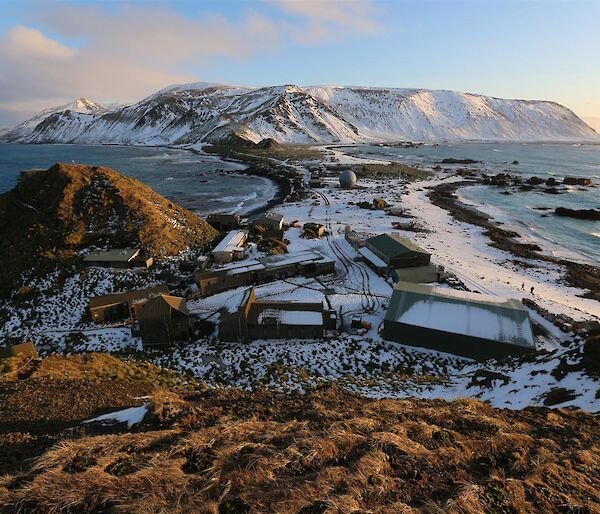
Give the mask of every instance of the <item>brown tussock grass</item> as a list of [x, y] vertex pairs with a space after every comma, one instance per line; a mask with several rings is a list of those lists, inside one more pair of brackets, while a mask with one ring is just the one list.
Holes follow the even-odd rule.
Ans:
[[452, 402], [417, 400], [372, 400], [330, 387], [305, 395], [284, 396], [261, 390], [250, 393], [233, 389], [201, 392], [186, 397], [168, 390], [154, 395], [151, 416], [134, 432], [93, 435], [74, 432], [40, 454], [25, 470], [0, 479], [0, 499], [3, 512], [107, 512], [318, 513], [374, 512], [379, 513], [600, 512], [600, 429], [595, 417], [583, 413], [532, 408], [521, 411], [499, 410], [471, 399]]

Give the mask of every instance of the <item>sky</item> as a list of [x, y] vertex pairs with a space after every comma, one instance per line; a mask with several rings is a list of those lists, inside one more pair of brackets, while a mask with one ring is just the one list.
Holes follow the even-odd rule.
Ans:
[[87, 1], [68, 2], [0, 0], [0, 126], [12, 126], [42, 109], [85, 97], [103, 103], [132, 103], [170, 84], [201, 81], [225, 84], [256, 86], [281, 84], [314, 85], [322, 84], [445, 89], [510, 98], [553, 100], [569, 107], [600, 133], [600, 1], [488, 1], [250, 0], [145, 2]]

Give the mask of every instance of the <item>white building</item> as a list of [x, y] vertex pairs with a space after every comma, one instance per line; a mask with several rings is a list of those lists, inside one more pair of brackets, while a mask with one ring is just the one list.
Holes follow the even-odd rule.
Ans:
[[219, 264], [228, 263], [237, 260], [242, 260], [245, 256], [245, 249], [244, 245], [248, 236], [248, 232], [241, 230], [233, 230], [228, 232], [222, 241], [213, 249], [211, 253], [215, 262]]

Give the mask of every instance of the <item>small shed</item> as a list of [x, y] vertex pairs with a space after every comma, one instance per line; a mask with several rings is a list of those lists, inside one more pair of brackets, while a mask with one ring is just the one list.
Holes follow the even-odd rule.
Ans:
[[228, 231], [240, 228], [242, 220], [239, 214], [214, 213], [207, 216], [206, 221], [216, 229], [220, 231]]
[[242, 260], [245, 256], [245, 250], [244, 245], [246, 242], [248, 234], [245, 230], [232, 230], [226, 234], [222, 241], [211, 251], [215, 263], [222, 264], [231, 262], [235, 260]]
[[323, 177], [318, 174], [312, 174], [309, 180], [309, 187], [314, 188], [321, 188], [325, 186], [324, 180]]
[[326, 233], [326, 229], [324, 225], [317, 223], [312, 222], [308, 222], [303, 225], [304, 234], [308, 237], [313, 238], [320, 238]]
[[407, 238], [394, 234], [385, 233], [369, 238], [366, 242], [366, 247], [373, 253], [387, 264], [389, 268], [400, 268], [422, 266], [427, 266], [430, 264], [431, 254], [411, 241]]
[[140, 248], [122, 248], [120, 249], [114, 249], [103, 251], [92, 252], [83, 258], [83, 261], [89, 266], [94, 266], [120, 268], [128, 268], [145, 265], [146, 259], [140, 259]]
[[184, 342], [190, 340], [190, 317], [185, 298], [177, 297], [164, 294], [147, 301], [141, 311], [139, 317], [139, 328], [142, 340], [144, 346], [156, 346], [169, 345], [178, 342]]
[[482, 360], [516, 354], [522, 354], [536, 349], [528, 310], [517, 300], [509, 299], [440, 287], [400, 282], [395, 287], [384, 319], [383, 338], [409, 345], [423, 347], [466, 357]]
[[276, 231], [283, 230], [284, 216], [279, 213], [274, 211], [270, 211], [253, 219], [251, 223], [252, 227], [260, 226], [269, 231]]

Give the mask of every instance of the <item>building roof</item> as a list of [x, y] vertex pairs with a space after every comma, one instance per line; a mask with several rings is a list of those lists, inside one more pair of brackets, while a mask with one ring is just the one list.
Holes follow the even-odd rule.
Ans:
[[145, 304], [140, 314], [140, 319], [163, 318], [163, 319], [170, 315], [172, 310], [173, 310], [186, 315], [190, 315], [186, 305], [186, 300], [187, 299], [163, 294], [152, 298]]
[[256, 259], [251, 259], [229, 263], [220, 267], [199, 272], [197, 275], [198, 280], [218, 276], [222, 274], [233, 275], [247, 272], [264, 270], [269, 269], [275, 269], [282, 266], [297, 264], [307, 264], [314, 262], [321, 264], [334, 263], [334, 260], [321, 254], [321, 253], [311, 250], [304, 250], [287, 254], [266, 256]]
[[520, 302], [516, 300], [413, 283], [399, 282], [394, 289], [386, 315], [384, 320], [456, 334], [505, 343], [534, 349], [535, 345], [528, 311]]
[[303, 250], [301, 251], [279, 255], [273, 255], [260, 258], [256, 260], [268, 268], [274, 268], [287, 265], [314, 262], [324, 263], [329, 262], [333, 262], [331, 258], [326, 257], [320, 253], [312, 250]]
[[416, 283], [437, 282], [438, 280], [439, 272], [436, 266], [429, 264], [430, 265], [405, 268], [401, 268], [392, 270], [392, 275], [395, 275], [396, 280], [406, 282]]
[[246, 289], [227, 298], [223, 307], [229, 313], [234, 313], [238, 311], [240, 307], [245, 306], [248, 302], [251, 297], [252, 292], [254, 288], [250, 287], [251, 288]]
[[84, 262], [93, 262], [97, 261], [108, 262], [128, 262], [136, 257], [140, 252], [140, 248], [124, 248], [122, 249], [114, 249], [103, 251], [92, 252], [83, 258]]
[[127, 303], [131, 304], [141, 300], [146, 299], [163, 294], [168, 294], [169, 290], [167, 285], [162, 284], [158, 286], [143, 289], [105, 295], [92, 298], [89, 301], [89, 308], [95, 308], [123, 303]]
[[212, 251], [212, 253], [221, 252], [232, 252], [240, 247], [247, 236], [247, 232], [242, 230], [232, 230], [227, 233], [223, 239]]
[[387, 264], [370, 250], [366, 247], [362, 247], [357, 250], [361, 255], [377, 268], [386, 268]]
[[261, 221], [267, 220], [272, 221], [276, 223], [279, 223], [283, 221], [284, 217], [283, 215], [275, 211], [270, 211], [269, 212], [256, 216], [253, 220], [252, 219], [253, 223], [258, 223]]
[[385, 233], [369, 238], [365, 243], [370, 246], [382, 255], [389, 259], [402, 255], [410, 253], [418, 253], [427, 255], [431, 254], [417, 245], [407, 238], [394, 234]]

